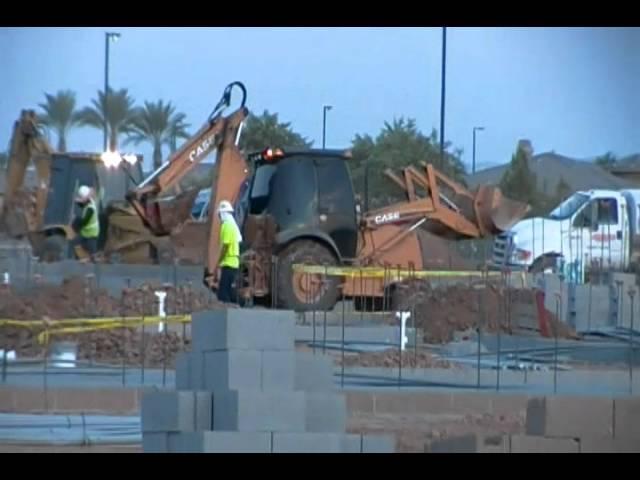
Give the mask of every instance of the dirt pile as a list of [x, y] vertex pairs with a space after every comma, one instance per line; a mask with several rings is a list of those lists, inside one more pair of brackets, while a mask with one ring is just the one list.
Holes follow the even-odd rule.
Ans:
[[[511, 289], [498, 284], [455, 285], [434, 287], [426, 280], [408, 280], [399, 285], [395, 300], [398, 309], [415, 312], [416, 325], [423, 331], [423, 340], [427, 343], [446, 343], [454, 340], [454, 332], [461, 332], [481, 327], [483, 331], [495, 333], [499, 330], [507, 334], [513, 334], [518, 322], [515, 317], [516, 307], [525, 306], [535, 315], [534, 291], [530, 289]], [[560, 338], [576, 338], [575, 333], [567, 326], [556, 318], [551, 312], [547, 312], [552, 331], [556, 329]]]
[[[345, 356], [344, 361], [345, 367], [361, 366], [364, 367], [375, 367], [398, 368], [401, 356], [397, 350], [389, 350], [382, 352], [372, 352], [360, 353], [355, 355], [351, 354]], [[405, 351], [402, 355], [402, 368], [451, 368], [452, 364], [445, 360], [439, 359], [426, 352], [419, 352], [416, 354], [413, 352]], [[341, 356], [337, 356], [334, 361], [335, 364], [342, 365], [342, 360]]]
[[48, 319], [52, 320], [80, 318], [158, 315], [158, 300], [154, 292], [158, 290], [166, 290], [165, 311], [168, 315], [187, 313], [221, 307], [214, 296], [201, 290], [196, 290], [189, 286], [180, 286], [176, 288], [160, 284], [154, 285], [143, 285], [139, 287], [123, 289], [121, 298], [115, 298], [102, 289], [97, 289], [90, 278], [72, 277], [59, 286], [42, 285], [28, 294], [20, 294], [10, 290], [0, 290], [0, 318], [18, 320], [37, 320]]

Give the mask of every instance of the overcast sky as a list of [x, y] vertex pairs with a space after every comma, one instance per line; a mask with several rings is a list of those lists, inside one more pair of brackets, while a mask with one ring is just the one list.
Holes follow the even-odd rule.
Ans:
[[[172, 100], [187, 116], [193, 131], [202, 125], [228, 83], [239, 79], [248, 87], [248, 107], [259, 114], [265, 109], [276, 112], [299, 132], [321, 145], [323, 103], [335, 106], [328, 114], [327, 147], [347, 147], [356, 133], [377, 134], [385, 121], [402, 116], [416, 118], [419, 127], [427, 134], [440, 123], [441, 29], [433, 28], [104, 28], [0, 28], [0, 151], [8, 144], [11, 128], [21, 109], [34, 107], [45, 99], [43, 94], [69, 88], [77, 92], [79, 106], [87, 105], [104, 83], [104, 30], [121, 32], [123, 37], [111, 47], [110, 84], [115, 88], [127, 87], [137, 100]], [[463, 160], [470, 166], [473, 125], [487, 127], [478, 137], [477, 160], [480, 167], [508, 162], [519, 138], [530, 138], [536, 152], [551, 151], [578, 158], [594, 157], [610, 150], [619, 156], [640, 152], [640, 96], [637, 89], [640, 76], [640, 28], [452, 28], [448, 28], [447, 58], [446, 139], [464, 150]], [[68, 135], [68, 150], [102, 151], [102, 132], [79, 127]], [[147, 145], [137, 148], [150, 163], [151, 151]]]

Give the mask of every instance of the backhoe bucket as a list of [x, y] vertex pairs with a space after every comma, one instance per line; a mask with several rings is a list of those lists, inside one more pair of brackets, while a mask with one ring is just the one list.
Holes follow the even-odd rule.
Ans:
[[496, 235], [508, 230], [512, 227], [526, 215], [530, 208], [528, 204], [506, 198], [497, 187], [487, 186], [481, 186], [476, 193], [474, 200], [474, 207], [479, 227], [485, 234]]
[[168, 235], [176, 228], [191, 218], [191, 212], [195, 199], [198, 194], [198, 189], [193, 189], [181, 193], [175, 196], [162, 197], [147, 205], [147, 211], [151, 210], [153, 212], [149, 216], [149, 220], [153, 224], [152, 229], [160, 235]]

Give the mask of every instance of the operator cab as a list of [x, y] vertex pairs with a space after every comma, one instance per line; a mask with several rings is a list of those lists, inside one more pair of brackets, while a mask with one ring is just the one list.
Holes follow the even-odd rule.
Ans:
[[350, 152], [342, 150], [323, 150], [315, 149], [287, 151], [269, 148], [261, 152], [249, 154], [248, 158], [252, 173], [242, 185], [235, 209], [239, 225], [244, 226], [248, 215], [255, 216], [270, 215], [276, 223], [276, 245], [284, 245], [297, 238], [306, 237], [317, 237], [330, 244], [338, 258], [353, 258], [356, 254], [358, 232], [354, 190], [346, 162], [350, 157]]

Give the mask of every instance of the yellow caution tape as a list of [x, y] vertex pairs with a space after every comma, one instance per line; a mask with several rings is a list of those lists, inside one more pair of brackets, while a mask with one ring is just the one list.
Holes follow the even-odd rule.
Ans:
[[478, 277], [485, 275], [488, 277], [496, 277], [502, 275], [502, 272], [496, 271], [439, 271], [413, 270], [393, 268], [373, 267], [343, 267], [293, 264], [293, 269], [295, 272], [313, 274], [324, 274], [332, 276], [343, 276], [353, 278], [363, 277], [364, 278], [385, 278], [391, 280], [396, 280], [402, 278], [415, 278]]
[[171, 323], [187, 323], [191, 322], [191, 315], [175, 315], [177, 316], [161, 317], [157, 316], [153, 317], [129, 317], [123, 322], [120, 318], [117, 322], [93, 323], [89, 325], [65, 326], [54, 326], [40, 333], [37, 337], [38, 342], [42, 344], [47, 342], [51, 335], [56, 335], [89, 332], [100, 330], [113, 330], [121, 328], [131, 328], [148, 324]]

